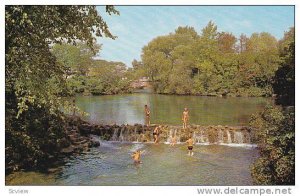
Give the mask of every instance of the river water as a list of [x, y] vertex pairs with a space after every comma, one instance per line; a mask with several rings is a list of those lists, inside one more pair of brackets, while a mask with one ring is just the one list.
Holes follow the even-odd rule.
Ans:
[[[6, 185], [251, 185], [252, 181], [250, 173], [250, 166], [258, 156], [258, 150], [252, 146], [242, 144], [231, 146], [213, 144], [209, 145], [194, 145], [194, 157], [187, 156], [187, 148], [185, 144], [178, 144], [173, 147], [163, 143], [156, 145], [152, 143], [135, 143], [123, 142], [101, 141], [101, 145], [96, 148], [92, 148], [90, 152], [85, 153], [66, 159], [64, 164], [51, 173], [27, 172], [19, 172], [6, 176]], [[181, 114], [184, 107], [190, 108], [190, 123], [204, 125], [247, 125], [251, 114], [262, 110], [265, 105], [273, 102], [269, 99], [263, 98], [229, 98], [161, 95], [149, 94], [129, 94], [131, 95], [95, 96], [76, 96], [76, 105], [84, 111], [90, 113], [85, 119], [96, 123], [114, 123], [121, 124], [126, 123], [131, 124], [144, 122], [144, 104], [150, 105], [151, 111], [151, 123], [160, 123], [176, 125], [181, 124]], [[143, 149], [142, 164], [134, 165], [130, 155], [137, 149]]]
[[[258, 155], [257, 149], [250, 147], [235, 147], [216, 145], [195, 145], [194, 150], [194, 156], [187, 156], [187, 146], [183, 144], [178, 144], [173, 147], [166, 144], [162, 144], [156, 145], [152, 143], [133, 143], [107, 142], [101, 142], [101, 146], [97, 148], [93, 148], [90, 152], [70, 158], [57, 172], [46, 174], [35, 172], [19, 172], [6, 177], [6, 185], [106, 185], [251, 185], [252, 181], [249, 167]], [[130, 154], [138, 149], [144, 151], [142, 155], [142, 164], [138, 165], [133, 164]]]
[[150, 106], [151, 116], [151, 123], [158, 124], [164, 124], [181, 125], [181, 118], [182, 112], [185, 107], [189, 108], [190, 118], [190, 123], [204, 125], [247, 125], [251, 115], [252, 114], [262, 110], [265, 105], [273, 103], [271, 99], [263, 98], [243, 98], [239, 97], [235, 98], [208, 97], [194, 96], [186, 96], [164, 95], [145, 93], [134, 93], [136, 94], [120, 95], [92, 96], [76, 96], [76, 105], [82, 110], [90, 114], [84, 118], [94, 123], [113, 124], [127, 124], [144, 123], [144, 105], [146, 104]]

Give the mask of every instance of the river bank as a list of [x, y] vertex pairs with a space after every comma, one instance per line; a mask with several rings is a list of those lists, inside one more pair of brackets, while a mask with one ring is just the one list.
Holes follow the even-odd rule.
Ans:
[[[34, 171], [36, 170], [44, 173], [56, 171], [53, 169], [63, 164], [65, 159], [71, 156], [75, 156], [81, 153], [88, 152], [91, 148], [99, 146], [100, 142], [95, 140], [87, 135], [82, 135], [78, 128], [78, 123], [80, 122], [79, 117], [66, 116], [66, 121], [63, 133], [63, 137], [57, 140], [56, 144], [55, 149], [51, 150], [54, 152], [48, 153], [43, 155], [43, 159], [38, 163], [34, 167], [21, 160], [18, 162], [14, 162], [10, 160], [11, 157], [22, 156], [19, 154], [12, 151], [14, 150], [10, 147], [5, 148], [6, 161], [5, 170], [5, 174], [7, 175], [17, 171]], [[51, 149], [51, 146], [47, 147]]]

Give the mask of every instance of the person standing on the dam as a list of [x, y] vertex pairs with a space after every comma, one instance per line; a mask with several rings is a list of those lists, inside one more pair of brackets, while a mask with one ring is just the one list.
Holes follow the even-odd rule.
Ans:
[[145, 124], [146, 126], [150, 126], [150, 110], [148, 106], [146, 104], [144, 109], [145, 117]]
[[183, 125], [183, 129], [186, 129], [188, 124], [189, 118], [189, 112], [187, 108], [184, 108], [184, 110], [182, 116]]
[[193, 152], [192, 152], [194, 141], [192, 138], [192, 136], [189, 136], [189, 139], [185, 142], [189, 145], [187, 146], [188, 148], [188, 154], [189, 156], [193, 156]]

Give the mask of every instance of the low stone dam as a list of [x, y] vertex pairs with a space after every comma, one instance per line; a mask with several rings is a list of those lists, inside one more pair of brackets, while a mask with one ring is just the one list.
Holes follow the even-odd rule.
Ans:
[[[219, 125], [213, 126], [189, 125], [185, 130], [181, 126], [165, 125], [161, 125], [159, 132], [159, 143], [169, 143], [174, 136], [178, 143], [185, 142], [191, 135], [196, 144], [253, 144], [255, 143], [253, 135], [254, 131], [251, 127], [245, 126], [223, 126]], [[80, 119], [71, 123], [73, 127], [79, 131], [83, 135], [90, 135], [90, 134], [99, 136], [103, 140], [125, 142], [154, 142], [153, 132], [155, 128], [160, 125], [154, 125], [147, 126], [139, 124], [129, 125], [108, 125], [92, 124], [88, 122], [84, 121]]]

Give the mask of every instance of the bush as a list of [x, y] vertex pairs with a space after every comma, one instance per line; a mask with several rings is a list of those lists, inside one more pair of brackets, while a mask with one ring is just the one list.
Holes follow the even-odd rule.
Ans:
[[294, 107], [282, 108], [278, 106], [267, 106], [265, 110], [261, 113], [259, 115], [253, 116], [250, 123], [252, 127], [256, 128], [256, 140], [258, 143], [261, 157], [252, 165], [251, 171], [254, 182], [254, 184], [265, 185], [295, 185], [295, 116], [295, 111]]
[[61, 142], [65, 136], [64, 129], [64, 122], [62, 117], [62, 113], [58, 111], [54, 114], [50, 113], [49, 108], [43, 107], [38, 107], [34, 105], [29, 105], [28, 110], [23, 112], [17, 119], [16, 116], [16, 109], [7, 104], [6, 111], [5, 136], [5, 158], [6, 170], [8, 173], [20, 169], [42, 169], [47, 168], [51, 163], [52, 165], [54, 159], [57, 159], [61, 148]]

